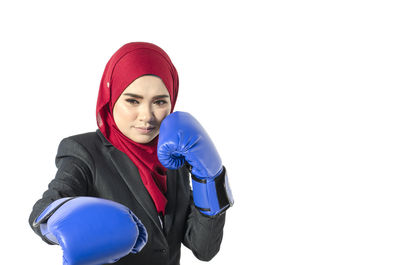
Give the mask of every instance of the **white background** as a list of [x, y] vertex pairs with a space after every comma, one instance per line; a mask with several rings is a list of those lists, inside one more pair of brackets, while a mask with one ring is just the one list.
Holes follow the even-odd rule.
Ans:
[[[62, 251], [58, 246], [48, 246], [31, 231], [27, 221], [33, 204], [39, 199], [56, 172], [54, 160], [59, 141], [66, 136], [96, 130], [95, 108], [101, 75], [110, 56], [123, 44], [133, 41], [146, 41], [156, 43], [169, 54], [180, 75], [180, 90], [176, 109], [190, 112], [202, 123], [214, 141], [227, 168], [236, 202], [227, 214], [224, 238], [220, 252], [209, 264], [377, 264], [400, 264], [400, 123], [400, 48], [400, 9], [395, 1], [167, 1], [35, 1], [2, 1], [0, 8], [1, 142], [1, 221], [2, 264], [61, 264]], [[183, 246], [181, 264], [202, 264]]]

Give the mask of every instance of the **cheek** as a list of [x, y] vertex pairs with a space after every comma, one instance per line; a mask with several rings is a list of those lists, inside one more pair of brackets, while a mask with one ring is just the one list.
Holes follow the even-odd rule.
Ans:
[[157, 111], [156, 115], [157, 119], [157, 120], [160, 124], [164, 118], [169, 115], [170, 111], [170, 107], [169, 109], [165, 109]]
[[134, 111], [131, 110], [133, 109], [130, 109], [123, 105], [119, 104], [114, 107], [114, 111], [113, 114], [115, 122], [118, 123], [123, 124], [131, 121], [135, 119], [135, 115]]

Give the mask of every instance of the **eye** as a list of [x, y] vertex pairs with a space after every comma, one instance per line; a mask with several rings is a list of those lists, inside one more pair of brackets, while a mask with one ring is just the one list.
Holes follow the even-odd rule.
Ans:
[[131, 104], [139, 104], [139, 102], [137, 100], [133, 99], [127, 99], [125, 100]]
[[156, 102], [155, 100], [155, 104], [159, 105], [160, 106], [161, 106], [167, 103], [167, 101], [163, 100], [157, 100]]

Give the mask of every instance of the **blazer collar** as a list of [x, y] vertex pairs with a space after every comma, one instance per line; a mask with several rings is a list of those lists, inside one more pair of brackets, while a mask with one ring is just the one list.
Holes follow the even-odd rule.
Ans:
[[103, 144], [103, 145], [108, 146], [113, 146], [106, 138], [98, 128], [96, 131], [96, 132], [100, 138]]

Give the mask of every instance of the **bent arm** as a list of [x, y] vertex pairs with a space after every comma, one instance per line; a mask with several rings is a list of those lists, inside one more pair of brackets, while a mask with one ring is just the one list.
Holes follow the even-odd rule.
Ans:
[[53, 202], [59, 199], [67, 197], [86, 196], [88, 192], [89, 183], [92, 178], [92, 172], [90, 168], [91, 161], [87, 161], [86, 158], [89, 158], [88, 154], [84, 155], [87, 151], [77, 143], [67, 138], [60, 142], [56, 159], [56, 165], [58, 169], [55, 178], [49, 183], [48, 188], [43, 194], [41, 199], [38, 200], [34, 205], [31, 213], [29, 217], [29, 224], [34, 232], [42, 238], [42, 240], [49, 244], [55, 244], [42, 235], [40, 226], [34, 227], [33, 225], [38, 216]]
[[219, 215], [211, 217], [205, 215], [200, 212], [192, 203], [190, 206], [188, 218], [186, 224], [186, 232], [185, 232], [183, 244], [187, 247], [192, 250], [193, 254], [200, 260], [204, 261], [208, 261], [212, 259], [219, 251], [223, 236], [223, 230], [225, 222], [225, 212]]

